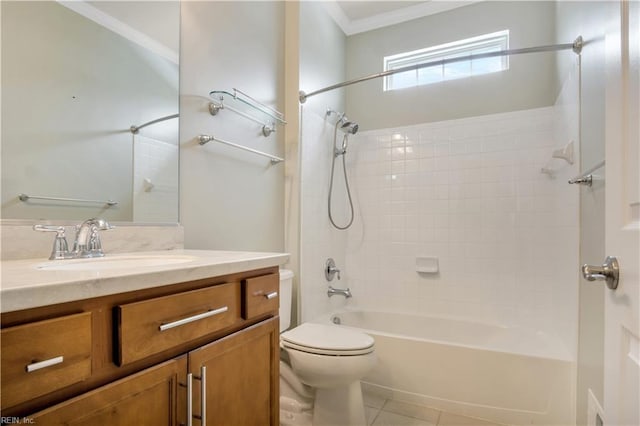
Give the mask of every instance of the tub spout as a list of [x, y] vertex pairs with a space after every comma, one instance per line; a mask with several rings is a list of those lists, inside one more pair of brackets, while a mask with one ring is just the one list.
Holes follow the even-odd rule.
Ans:
[[345, 297], [346, 298], [350, 298], [353, 296], [352, 295], [349, 288], [345, 289], [338, 289], [334, 288], [330, 285], [329, 288], [327, 292], [328, 297], [332, 297], [334, 295], [341, 295]]

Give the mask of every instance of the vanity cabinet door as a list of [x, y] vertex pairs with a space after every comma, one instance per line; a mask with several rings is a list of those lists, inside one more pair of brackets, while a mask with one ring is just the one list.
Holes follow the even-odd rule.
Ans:
[[185, 388], [178, 383], [184, 383], [187, 366], [187, 355], [171, 360], [104, 386], [27, 417], [33, 420], [33, 424], [48, 425], [135, 426], [176, 426], [183, 423], [186, 418]]
[[[210, 426], [247, 426], [266, 425], [277, 426], [279, 422], [279, 335], [278, 331], [279, 325], [278, 316], [262, 322], [197, 349], [189, 353], [189, 372], [194, 375], [193, 386], [193, 415], [197, 418], [204, 416], [203, 424]], [[204, 387], [204, 405], [202, 403]]]

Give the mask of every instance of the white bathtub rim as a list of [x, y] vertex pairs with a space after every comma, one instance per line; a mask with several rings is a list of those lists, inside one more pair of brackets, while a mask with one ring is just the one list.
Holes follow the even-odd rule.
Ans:
[[340, 324], [340, 326], [362, 331], [368, 334], [405, 339], [413, 341], [426, 341], [435, 343], [460, 347], [468, 349], [483, 350], [489, 350], [494, 352], [526, 356], [534, 358], [549, 359], [570, 362], [575, 362], [570, 353], [558, 339], [542, 331], [531, 330], [520, 327], [509, 327], [500, 323], [483, 322], [455, 316], [429, 316], [395, 311], [369, 310], [353, 307], [348, 307], [317, 317], [311, 322], [336, 325], [330, 322], [334, 315], [362, 312], [387, 314], [409, 316], [414, 316], [422, 318], [444, 320], [448, 320], [471, 323], [489, 327], [493, 327], [515, 333], [524, 331], [535, 335], [541, 339], [550, 339], [555, 340], [553, 350], [549, 349], [543, 353], [517, 350], [491, 346], [486, 347], [447, 340], [442, 340], [412, 336], [408, 334], [404, 334], [392, 333], [379, 330], [358, 327]]

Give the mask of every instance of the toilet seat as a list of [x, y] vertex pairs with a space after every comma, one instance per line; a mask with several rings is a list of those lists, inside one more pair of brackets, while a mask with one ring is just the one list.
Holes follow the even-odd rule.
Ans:
[[331, 325], [309, 323], [305, 323], [295, 328], [281, 334], [281, 344], [283, 347], [319, 355], [346, 356], [363, 355], [368, 354], [374, 351], [374, 339], [370, 336], [364, 333]]

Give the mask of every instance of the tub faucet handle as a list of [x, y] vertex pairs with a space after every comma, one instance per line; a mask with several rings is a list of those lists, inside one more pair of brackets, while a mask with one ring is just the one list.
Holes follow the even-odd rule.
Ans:
[[337, 277], [339, 281], [340, 279], [340, 269], [337, 268], [335, 262], [332, 258], [328, 258], [325, 264], [325, 270], [324, 268], [325, 277], [327, 281], [332, 281], [335, 275], [337, 274]]

